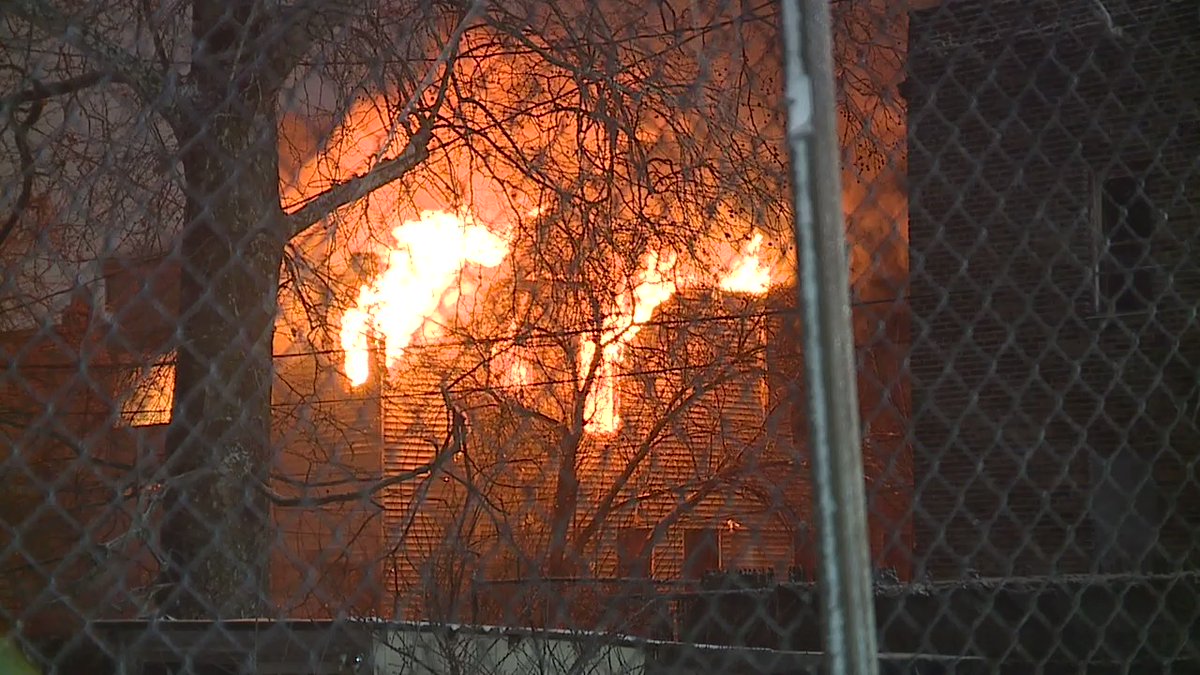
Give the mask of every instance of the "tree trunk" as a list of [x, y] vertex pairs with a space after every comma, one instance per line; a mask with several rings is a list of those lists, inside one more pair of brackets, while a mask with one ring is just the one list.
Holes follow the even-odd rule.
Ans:
[[579, 484], [577, 472], [577, 462], [578, 448], [582, 434], [578, 430], [564, 434], [559, 446], [557, 478], [555, 482], [555, 491], [550, 521], [551, 529], [545, 574], [552, 577], [562, 577], [571, 576], [577, 561], [568, 559], [568, 546], [570, 538], [570, 532], [577, 510], [579, 494]]
[[268, 566], [272, 540], [271, 505], [259, 488], [268, 476], [272, 460], [271, 439], [272, 341], [277, 302], [278, 278], [285, 242], [279, 198], [276, 102], [271, 73], [255, 60], [254, 50], [238, 49], [262, 33], [253, 24], [252, 0], [227, 3], [195, 3], [193, 73], [198, 88], [191, 133], [181, 137], [187, 206], [180, 260], [182, 265], [174, 411], [167, 441], [169, 482], [162, 533], [168, 592], [160, 598], [160, 609], [176, 618], [242, 618], [262, 615], [269, 604]]

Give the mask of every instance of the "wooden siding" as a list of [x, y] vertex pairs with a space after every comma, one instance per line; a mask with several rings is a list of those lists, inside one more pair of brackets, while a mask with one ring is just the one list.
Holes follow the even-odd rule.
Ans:
[[[631, 351], [621, 389], [622, 413], [627, 424], [615, 443], [644, 443], [654, 426], [665, 420], [669, 422], [621, 496], [631, 505], [614, 516], [600, 547], [608, 550], [618, 527], [653, 527], [664, 519], [679, 517], [654, 552], [655, 577], [678, 578], [683, 562], [682, 532], [687, 529], [736, 526], [753, 527], [759, 536], [748, 542], [747, 558], [791, 559], [791, 551], [768, 550], [770, 542], [791, 537], [786, 519], [762, 518], [778, 506], [766, 499], [767, 471], [759, 468], [769, 457], [766, 419], [769, 400], [766, 370], [766, 331], [763, 301], [747, 296], [708, 292], [682, 293], [657, 311], [656, 324], [643, 329]], [[586, 475], [585, 488], [593, 500], [616, 480], [621, 468], [619, 463]], [[700, 386], [705, 391], [683, 410], [672, 409], [671, 398]], [[693, 504], [682, 505], [704, 491], [711, 492]], [[758, 555], [755, 547], [767, 547]]]
[[[384, 528], [388, 559], [388, 588], [394, 595], [397, 618], [420, 616], [423, 606], [430, 600], [423, 593], [437, 582], [436, 565], [445, 530], [453, 515], [445, 502], [438, 500], [442, 490], [439, 477], [426, 476], [389, 487], [381, 497], [385, 509]], [[384, 471], [390, 476], [411, 472], [433, 461], [449, 433], [448, 412], [440, 390], [449, 375], [443, 364], [418, 351], [385, 376], [383, 406]]]
[[[654, 441], [652, 450], [617, 498], [630, 503], [607, 519], [587, 553], [591, 575], [609, 576], [615, 572], [615, 540], [619, 527], [652, 525], [673, 514], [678, 494], [693, 492], [727, 473], [740, 479], [712, 489], [711, 494], [689, 507], [655, 550], [655, 576], [678, 576], [682, 557], [682, 529], [738, 522], [757, 536], [742, 535], [747, 561], [792, 561], [792, 543], [788, 521], [769, 500], [770, 489], [748, 490], [742, 484], [762, 484], [757, 467], [768, 447], [766, 413], [768, 403], [763, 302], [742, 296], [700, 293], [678, 297], [655, 315], [663, 325], [644, 328], [632, 348], [621, 373], [619, 398], [624, 428], [612, 437], [586, 436], [579, 452], [580, 499], [576, 522], [579, 527], [594, 516], [596, 507], [656, 422], [667, 414], [671, 421]], [[426, 350], [415, 350], [389, 376], [384, 403], [385, 471], [390, 475], [414, 469], [431, 461], [446, 435], [446, 411], [439, 390], [454, 355], [447, 350], [436, 359]], [[446, 526], [455, 512], [444, 480], [402, 482], [385, 495], [387, 546], [395, 548], [393, 589], [414, 612], [420, 602], [413, 595], [435, 573], [430, 564], [446, 541]], [[531, 490], [508, 495], [512, 524], [530, 523], [524, 537], [529, 541], [490, 542], [490, 548], [536, 548], [539, 528], [551, 511], [553, 460], [542, 447], [536, 428], [524, 428], [505, 436], [509, 454], [518, 455], [524, 445], [541, 455], [540, 466], [523, 475]], [[669, 410], [669, 397], [690, 384], [702, 384], [707, 390], [683, 412]], [[484, 549], [495, 576], [514, 572], [512, 556]], [[481, 430], [496, 422], [477, 418], [471, 423]], [[713, 384], [714, 372], [728, 380]]]
[[[277, 457], [274, 473], [308, 486], [293, 488], [285, 481], [275, 481], [276, 491], [285, 496], [319, 497], [344, 493], [379, 480], [385, 473], [382, 457], [382, 410], [377, 377], [357, 388], [342, 373], [342, 351], [306, 340], [293, 343], [275, 358], [276, 377], [273, 394], [273, 420]], [[383, 571], [383, 518], [374, 495], [365, 492], [359, 497], [318, 507], [275, 508], [273, 514], [281, 539], [274, 553], [272, 583], [274, 595], [290, 616], [309, 618], [329, 617], [343, 611], [367, 615], [377, 614], [384, 605], [381, 575]]]

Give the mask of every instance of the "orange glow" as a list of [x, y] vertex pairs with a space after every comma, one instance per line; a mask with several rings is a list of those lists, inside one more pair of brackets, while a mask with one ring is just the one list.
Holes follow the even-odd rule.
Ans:
[[676, 257], [673, 253], [663, 256], [653, 252], [646, 257], [644, 270], [640, 273], [636, 284], [630, 292], [621, 295], [617, 305], [605, 318], [599, 346], [589, 338], [583, 338], [580, 350], [580, 377], [585, 379], [593, 366], [598, 347], [601, 352], [593, 384], [585, 402], [585, 431], [598, 434], [615, 433], [621, 422], [617, 407], [617, 367], [623, 359], [625, 346], [631, 342], [638, 333], [642, 325], [649, 321], [657, 307], [671, 298], [678, 289], [677, 282], [666, 274], [675, 270]]
[[511, 386], [520, 387], [525, 387], [530, 385], [532, 381], [528, 364], [524, 360], [519, 357], [514, 357], [507, 370], [506, 376], [506, 380]]
[[477, 222], [467, 213], [454, 214], [441, 211], [424, 211], [418, 220], [405, 222], [392, 231], [395, 245], [384, 252], [382, 270], [372, 283], [361, 287], [355, 306], [346, 312], [342, 319], [341, 344], [346, 353], [345, 362], [346, 375], [355, 386], [363, 384], [369, 377], [369, 337], [374, 330], [385, 339], [386, 367], [393, 366], [435, 313], [461, 290], [455, 287], [463, 268], [471, 264], [489, 268], [502, 263], [509, 251], [508, 242]]
[[[517, 344], [509, 344], [507, 348], [502, 348], [498, 351], [493, 352], [493, 364], [494, 370], [503, 386], [521, 388], [529, 386], [532, 382], [531, 364], [525, 357], [525, 348]], [[509, 333], [515, 334], [518, 326], [514, 323], [509, 326]]]
[[763, 235], [756, 231], [741, 253], [733, 261], [728, 267], [729, 271], [719, 282], [719, 286], [722, 290], [741, 293], [762, 294], [766, 293], [771, 283], [771, 270], [759, 257], [759, 250], [763, 241]]

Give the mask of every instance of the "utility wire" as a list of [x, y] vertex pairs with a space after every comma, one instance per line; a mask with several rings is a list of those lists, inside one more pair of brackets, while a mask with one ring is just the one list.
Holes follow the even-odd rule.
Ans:
[[[404, 352], [487, 346], [515, 343], [522, 347], [553, 346], [553, 340], [594, 334], [598, 332], [594, 327], [553, 331], [541, 331], [528, 335], [516, 335], [465, 340], [440, 340], [435, 342], [411, 344], [405, 348]], [[653, 327], [675, 327], [689, 325], [769, 318], [783, 316], [800, 316], [796, 308], [761, 309], [751, 312], [692, 316], [684, 318], [669, 318], [657, 319], [637, 324], [638, 328]], [[86, 363], [86, 370], [122, 370], [135, 367], [146, 367], [174, 365], [174, 358], [166, 358], [146, 363]], [[273, 355], [277, 359], [340, 354], [346, 350], [329, 348], [292, 352], [280, 352]], [[47, 371], [60, 370], [82, 370], [82, 365], [75, 363], [47, 364], [19, 364], [18, 371], [31, 370]], [[901, 305], [912, 297], [889, 298], [852, 303], [853, 308], [891, 304]], [[386, 350], [382, 345], [368, 348], [373, 354]]]

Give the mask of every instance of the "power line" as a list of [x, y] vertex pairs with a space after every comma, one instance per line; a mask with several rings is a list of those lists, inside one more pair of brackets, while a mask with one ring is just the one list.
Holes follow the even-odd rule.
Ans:
[[[513, 343], [521, 347], [553, 346], [553, 340], [582, 336], [599, 332], [593, 327], [552, 331], [539, 331], [532, 334], [458, 340], [441, 340], [433, 342], [410, 344], [403, 349], [407, 352], [472, 347], [489, 347], [501, 344]], [[636, 324], [638, 328], [653, 327], [667, 327], [757, 319], [764, 319], [789, 315], [798, 316], [798, 309], [790, 308], [766, 309], [749, 312], [690, 316], [673, 318], [666, 317]], [[135, 368], [147, 368], [174, 364], [174, 358], [166, 358], [151, 362], [115, 363], [18, 364], [17, 371], [30, 370], [44, 371], [63, 370], [125, 370]], [[346, 350], [329, 348], [292, 352], [273, 353], [273, 359], [283, 359], [340, 354]], [[914, 298], [910, 296], [897, 297], [851, 303], [851, 308], [891, 304], [898, 304]], [[385, 351], [385, 346], [372, 346], [367, 350], [375, 354]], [[754, 304], [761, 304], [762, 300], [756, 300]]]
[[[441, 399], [442, 388], [417, 389], [391, 383], [381, 387], [378, 393], [367, 393], [330, 398], [304, 397], [297, 401], [272, 402], [272, 408], [294, 410], [309, 406], [327, 404], [363, 403], [378, 401], [393, 402], [407, 399]], [[532, 381], [522, 384], [490, 383], [486, 385], [450, 388], [451, 393], [462, 395], [504, 391], [522, 391], [558, 385], [577, 384], [581, 381], [577, 376]], [[613, 376], [620, 380], [649, 376], [666, 375], [713, 368], [720, 363], [715, 360], [702, 363], [649, 369], [620, 369]], [[62, 410], [55, 414], [61, 417], [104, 417], [103, 411]], [[745, 373], [747, 380], [760, 380], [765, 383], [770, 381], [770, 366], [761, 366], [757, 373]], [[123, 409], [118, 417], [139, 413], [165, 413], [166, 409], [149, 408], [136, 410]], [[749, 381], [743, 381], [745, 386], [758, 386]], [[385, 384], [389, 376], [386, 372], [383, 376]], [[731, 383], [721, 382], [719, 386]], [[759, 351], [758, 357], [765, 356]], [[755, 361], [760, 359], [751, 357]], [[685, 382], [681, 386], [690, 384]]]

